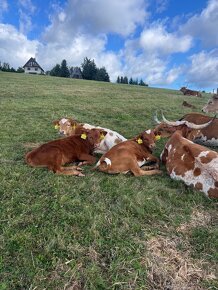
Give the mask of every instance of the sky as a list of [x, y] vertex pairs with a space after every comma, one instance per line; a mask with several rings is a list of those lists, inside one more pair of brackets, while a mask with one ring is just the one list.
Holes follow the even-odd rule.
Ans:
[[156, 87], [178, 89], [183, 86], [193, 89], [209, 91], [218, 88], [218, 0], [105, 0], [0, 0], [0, 61], [9, 63], [11, 67], [17, 68], [24, 65], [31, 57], [35, 57], [40, 66], [45, 70], [49, 70], [64, 59], [66, 59], [68, 66], [80, 66], [85, 57], [93, 59], [98, 67], [105, 67], [110, 77], [111, 81], [115, 82], [118, 76], [124, 76], [141, 79], [152, 87]]

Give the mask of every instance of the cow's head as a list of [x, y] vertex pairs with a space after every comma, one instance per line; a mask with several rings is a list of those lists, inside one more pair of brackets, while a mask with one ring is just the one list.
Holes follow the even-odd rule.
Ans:
[[213, 95], [211, 99], [210, 98], [208, 102], [202, 109], [202, 111], [206, 113], [212, 113], [210, 112], [218, 113], [218, 94], [214, 94], [216, 95]]
[[81, 138], [88, 141], [94, 148], [98, 148], [101, 142], [104, 138], [107, 133], [107, 132], [102, 129], [95, 129], [87, 130], [89, 129], [84, 129], [81, 135]]
[[160, 122], [157, 117], [156, 115], [155, 120], [159, 124], [155, 127], [154, 132], [162, 137], [168, 137], [172, 135], [175, 131], [180, 131], [183, 137], [184, 137], [190, 140], [193, 140], [197, 138], [202, 138], [203, 134], [201, 130], [209, 125], [213, 120], [213, 119], [206, 123], [199, 125], [189, 122], [185, 120], [179, 121], [169, 121], [165, 118], [163, 114], [162, 115], [162, 120], [164, 121]]
[[158, 136], [154, 131], [149, 129], [144, 131], [139, 135], [134, 138], [134, 142], [135, 141], [140, 145], [142, 145], [146, 147], [151, 151], [155, 148], [155, 142], [157, 141], [158, 137]]
[[55, 125], [55, 129], [58, 129], [59, 133], [59, 134], [67, 136], [74, 135], [76, 129], [79, 124], [79, 123], [71, 118], [61, 118], [61, 119], [54, 121], [53, 122], [54, 127]]

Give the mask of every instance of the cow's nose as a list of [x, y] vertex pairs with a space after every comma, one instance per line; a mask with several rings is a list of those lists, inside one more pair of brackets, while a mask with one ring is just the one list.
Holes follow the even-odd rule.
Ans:
[[64, 131], [60, 131], [59, 133], [60, 135], [64, 135]]

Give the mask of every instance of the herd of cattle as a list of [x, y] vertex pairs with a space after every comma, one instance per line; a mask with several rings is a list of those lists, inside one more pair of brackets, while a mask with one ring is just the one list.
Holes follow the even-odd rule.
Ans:
[[[166, 166], [167, 171], [171, 178], [178, 180], [182, 180], [185, 184], [193, 186], [197, 190], [204, 192], [206, 196], [213, 198], [218, 198], [218, 153], [204, 146], [218, 146], [218, 119], [209, 117], [205, 115], [197, 113], [191, 113], [174, 122], [168, 121], [162, 113], [162, 120], [159, 121], [157, 115], [154, 118], [157, 124], [155, 128], [146, 130], [131, 139], [127, 139], [118, 133], [109, 129], [90, 125], [78, 122], [71, 118], [63, 118], [53, 122], [56, 128], [65, 138], [54, 140], [44, 144], [28, 153], [24, 156], [28, 165], [35, 167], [45, 167], [57, 174], [84, 176], [81, 166], [88, 164], [95, 164], [97, 158], [92, 154], [97, 153], [103, 154], [93, 169], [111, 174], [132, 172], [135, 176], [161, 174], [160, 161]], [[156, 141], [166, 137], [170, 137], [161, 154], [160, 159], [152, 154]], [[218, 111], [218, 97], [216, 94], [201, 111], [207, 112]], [[74, 166], [64, 166], [65, 164], [78, 161], [78, 165]]]

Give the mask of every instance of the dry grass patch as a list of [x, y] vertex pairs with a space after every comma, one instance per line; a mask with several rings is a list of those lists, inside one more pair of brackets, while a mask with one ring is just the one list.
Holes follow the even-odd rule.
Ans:
[[212, 270], [208, 270], [207, 268], [208, 263], [203, 260], [195, 260], [190, 257], [190, 253], [189, 244], [185, 245], [186, 247], [186, 251], [177, 250], [181, 243], [182, 243], [184, 247], [184, 240], [180, 238], [175, 236], [170, 239], [170, 238], [159, 236], [151, 239], [147, 242], [148, 252], [147, 258], [148, 274], [148, 281], [149, 289], [182, 290], [201, 290], [206, 289], [201, 286], [201, 282], [204, 280], [211, 280], [216, 279], [215, 272]]
[[201, 208], [195, 207], [191, 215], [190, 221], [182, 224], [177, 229], [178, 233], [185, 234], [182, 237], [173, 235], [171, 238], [162, 236], [154, 237], [147, 242], [148, 253], [146, 262], [148, 267], [148, 282], [150, 289], [181, 290], [198, 290], [207, 289], [202, 286], [202, 281], [207, 281], [209, 282], [217, 279], [216, 274], [216, 268], [212, 269], [210, 264], [203, 259], [195, 259], [191, 258], [192, 247], [190, 245], [188, 237], [191, 230], [197, 227], [207, 227], [214, 223], [214, 219], [218, 216], [217, 215], [209, 213]]

